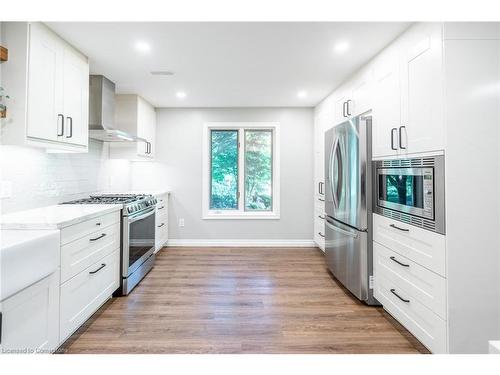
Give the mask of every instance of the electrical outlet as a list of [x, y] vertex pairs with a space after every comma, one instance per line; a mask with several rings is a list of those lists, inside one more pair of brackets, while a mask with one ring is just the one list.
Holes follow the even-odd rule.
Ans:
[[0, 199], [9, 198], [11, 198], [12, 194], [12, 182], [10, 181], [1, 181], [0, 184]]
[[184, 219], [185, 218], [180, 218], [179, 221], [179, 227], [184, 227], [185, 224]]

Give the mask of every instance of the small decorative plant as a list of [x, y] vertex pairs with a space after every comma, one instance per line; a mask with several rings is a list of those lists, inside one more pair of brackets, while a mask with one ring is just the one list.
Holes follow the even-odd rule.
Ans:
[[5, 117], [6, 115], [6, 110], [7, 108], [5, 104], [1, 103], [1, 102], [5, 97], [5, 99], [9, 99], [11, 97], [8, 95], [3, 93], [5, 92], [4, 88], [0, 86], [0, 117]]

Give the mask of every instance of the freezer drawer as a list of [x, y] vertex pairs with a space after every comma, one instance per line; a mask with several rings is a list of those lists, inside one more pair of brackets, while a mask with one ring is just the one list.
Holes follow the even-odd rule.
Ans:
[[359, 231], [328, 218], [325, 222], [326, 241], [325, 239], [325, 252], [328, 267], [337, 280], [341, 282], [348, 290], [361, 300], [365, 301], [369, 299], [369, 276], [368, 263], [369, 265], [368, 253], [372, 247], [371, 241], [367, 232]]

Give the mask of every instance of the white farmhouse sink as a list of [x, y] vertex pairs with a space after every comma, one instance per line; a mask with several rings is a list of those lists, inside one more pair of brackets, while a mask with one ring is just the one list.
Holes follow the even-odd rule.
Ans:
[[0, 301], [4, 300], [21, 290], [51, 274], [59, 267], [60, 241], [60, 230], [0, 230]]

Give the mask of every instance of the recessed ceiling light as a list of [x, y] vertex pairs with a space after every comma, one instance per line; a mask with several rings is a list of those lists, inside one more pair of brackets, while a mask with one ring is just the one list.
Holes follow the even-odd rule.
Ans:
[[180, 91], [176, 93], [176, 97], [180, 99], [184, 99], [187, 95], [185, 92], [181, 91]]
[[308, 94], [307, 91], [303, 90], [301, 90], [297, 93], [297, 97], [299, 98], [303, 98], [307, 97]]
[[151, 71], [152, 76], [153, 75], [170, 76], [174, 75], [174, 72], [168, 71]]
[[350, 44], [346, 41], [342, 41], [335, 44], [334, 48], [335, 52], [339, 53], [343, 53], [347, 51], [350, 47]]
[[135, 47], [137, 51], [144, 53], [150, 52], [151, 48], [151, 47], [148, 43], [141, 41], [139, 41], [135, 43]]

